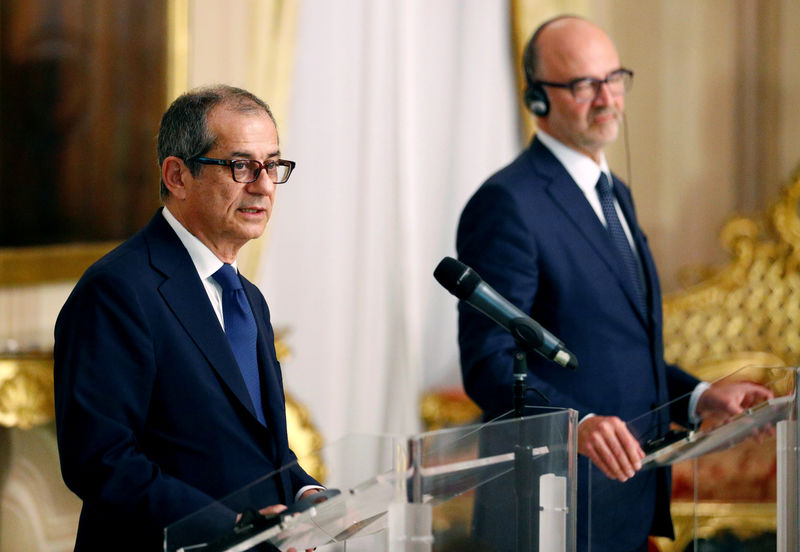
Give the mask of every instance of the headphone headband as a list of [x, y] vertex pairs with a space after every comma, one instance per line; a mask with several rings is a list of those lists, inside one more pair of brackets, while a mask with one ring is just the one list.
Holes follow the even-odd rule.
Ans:
[[548, 25], [562, 19], [571, 18], [583, 19], [581, 17], [569, 14], [561, 14], [548, 19], [541, 23], [536, 29], [527, 44], [523, 56], [523, 69], [526, 79], [526, 89], [524, 93], [524, 100], [526, 105], [533, 114], [542, 117], [549, 115], [550, 106], [550, 102], [544, 87], [536, 82], [531, 67], [534, 60], [534, 50], [539, 36]]

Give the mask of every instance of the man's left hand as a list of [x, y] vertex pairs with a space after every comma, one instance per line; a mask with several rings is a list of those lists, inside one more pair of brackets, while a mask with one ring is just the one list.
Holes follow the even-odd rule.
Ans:
[[745, 381], [731, 382], [720, 381], [711, 385], [700, 397], [697, 404], [697, 412], [700, 417], [724, 421], [742, 412], [747, 409], [773, 397], [772, 391], [763, 385]]

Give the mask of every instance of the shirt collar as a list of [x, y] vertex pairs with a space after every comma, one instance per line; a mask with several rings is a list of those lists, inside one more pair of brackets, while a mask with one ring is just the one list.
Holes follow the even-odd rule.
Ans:
[[613, 181], [608, 164], [604, 154], [602, 154], [600, 165], [584, 154], [580, 153], [564, 144], [545, 132], [539, 129], [535, 135], [553, 154], [564, 167], [585, 195], [594, 194], [601, 171], [605, 173], [613, 187]]
[[[195, 236], [188, 231], [169, 210], [165, 205], [162, 210], [162, 214], [168, 223], [173, 229], [189, 254], [201, 279], [205, 280], [213, 275], [216, 271], [220, 269], [224, 263], [204, 244]], [[234, 260], [233, 267], [238, 271], [237, 264]]]

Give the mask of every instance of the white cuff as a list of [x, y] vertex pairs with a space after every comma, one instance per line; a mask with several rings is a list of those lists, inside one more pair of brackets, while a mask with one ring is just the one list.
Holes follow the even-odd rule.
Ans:
[[702, 421], [702, 417], [699, 416], [696, 411], [697, 405], [701, 395], [712, 385], [707, 382], [700, 382], [691, 393], [691, 395], [688, 409], [689, 421], [696, 424]]
[[295, 496], [295, 502], [299, 501], [302, 494], [306, 491], [310, 489], [314, 489], [325, 490], [325, 487], [324, 487], [317, 485], [306, 485], [299, 489]]

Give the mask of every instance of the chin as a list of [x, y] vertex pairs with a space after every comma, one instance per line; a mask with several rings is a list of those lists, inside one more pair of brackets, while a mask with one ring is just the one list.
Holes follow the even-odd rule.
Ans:
[[239, 228], [237, 233], [240, 239], [247, 241], [259, 238], [264, 233], [266, 226], [266, 221], [262, 224], [255, 225], [253, 224], [248, 225]]
[[251, 240], [260, 238], [264, 233], [266, 226], [266, 224], [265, 224], [256, 230], [252, 230], [247, 237], [248, 240]]
[[598, 132], [595, 133], [593, 143], [601, 149], [606, 147], [610, 145], [615, 142], [618, 136], [618, 130], [616, 126], [612, 128], [598, 129]]

